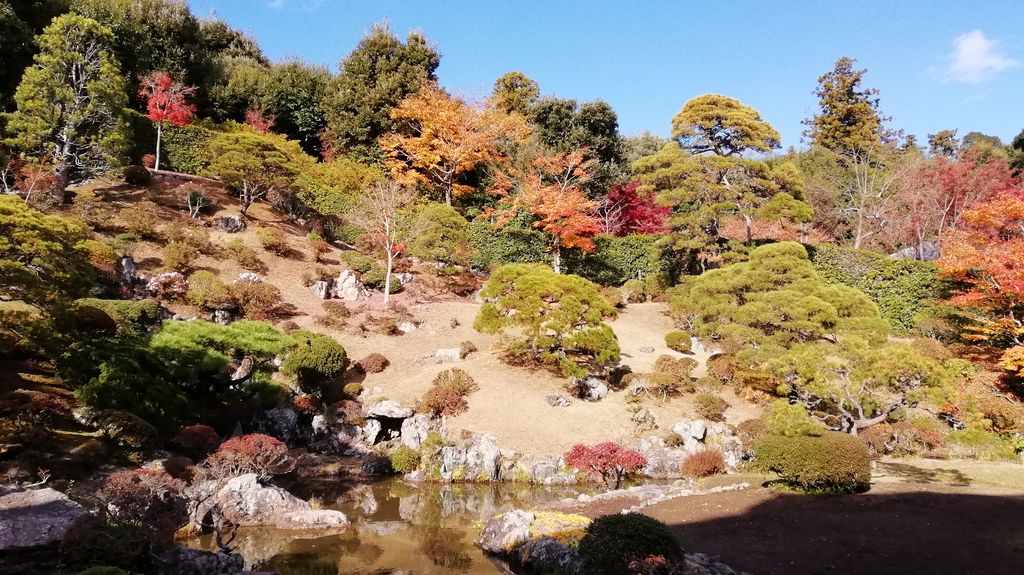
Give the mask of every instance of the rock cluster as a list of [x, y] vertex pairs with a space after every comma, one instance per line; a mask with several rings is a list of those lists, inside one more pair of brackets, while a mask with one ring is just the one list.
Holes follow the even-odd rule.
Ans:
[[32, 548], [58, 544], [71, 527], [80, 519], [88, 515], [88, 511], [70, 499], [65, 494], [50, 488], [45, 488], [11, 493], [0, 497], [0, 552]]
[[215, 508], [225, 520], [241, 526], [271, 526], [280, 529], [331, 529], [342, 528], [348, 525], [348, 519], [341, 511], [312, 509], [309, 503], [294, 496], [279, 487], [265, 486], [259, 483], [255, 474], [246, 474], [223, 481], [205, 481], [189, 488], [188, 499], [194, 502], [190, 509], [190, 520], [197, 525], [202, 525]]
[[346, 269], [341, 272], [334, 283], [334, 295], [339, 299], [346, 301], [358, 301], [367, 299], [370, 295], [358, 278], [354, 271]]

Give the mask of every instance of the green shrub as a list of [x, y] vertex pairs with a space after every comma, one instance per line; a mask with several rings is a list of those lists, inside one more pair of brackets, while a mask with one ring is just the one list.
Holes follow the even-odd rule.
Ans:
[[212, 272], [205, 270], [199, 270], [190, 275], [188, 291], [186, 295], [186, 301], [190, 304], [203, 309], [210, 310], [221, 308], [232, 303], [232, 299], [229, 286]]
[[[369, 270], [360, 275], [360, 280], [368, 289], [379, 290], [383, 290], [385, 285], [385, 279], [386, 269], [384, 265], [374, 260]], [[393, 274], [391, 278], [390, 289], [391, 294], [401, 292], [402, 286]]]
[[472, 267], [485, 270], [511, 263], [550, 263], [550, 256], [548, 252], [548, 242], [544, 234], [532, 228], [529, 217], [523, 216], [496, 230], [490, 222], [480, 219], [472, 221], [468, 228], [468, 238], [472, 253], [470, 261]]
[[356, 251], [342, 251], [339, 256], [342, 261], [346, 263], [349, 269], [359, 274], [365, 274], [372, 268], [376, 260], [372, 257], [366, 256]]
[[630, 279], [621, 286], [620, 291], [623, 299], [628, 303], [641, 303], [647, 301], [645, 285], [643, 281], [635, 279]]
[[870, 487], [871, 474], [870, 457], [867, 447], [857, 437], [837, 432], [826, 432], [819, 436], [794, 436], [768, 435], [757, 441], [754, 451], [758, 466], [765, 470], [777, 473], [784, 482], [793, 488], [812, 493], [852, 493], [865, 491]]
[[643, 376], [644, 385], [648, 392], [665, 400], [670, 396], [674, 396], [687, 391], [692, 391], [692, 384], [682, 381], [675, 375], [663, 372], [654, 372]]
[[285, 358], [281, 368], [284, 373], [294, 375], [301, 388], [308, 393], [318, 393], [322, 384], [342, 374], [348, 366], [348, 360], [344, 347], [330, 336], [306, 331], [296, 331], [289, 334], [298, 344]]
[[363, 384], [357, 383], [349, 383], [344, 386], [343, 391], [344, 395], [349, 398], [356, 399], [363, 392], [364, 388]]
[[142, 166], [134, 165], [130, 165], [123, 168], [123, 176], [126, 183], [133, 186], [148, 186], [152, 181], [151, 175], [148, 169]]
[[256, 232], [257, 237], [262, 247], [269, 252], [279, 255], [284, 255], [288, 253], [289, 249], [287, 240], [282, 232], [276, 228], [260, 227]]
[[190, 174], [199, 174], [209, 165], [212, 159], [206, 149], [206, 141], [217, 133], [198, 123], [184, 126], [169, 126], [162, 133], [162, 169], [168, 169]]
[[172, 271], [185, 272], [192, 268], [198, 255], [198, 251], [193, 247], [183, 243], [175, 242], [170, 242], [162, 249], [164, 267]]
[[465, 264], [469, 262], [470, 250], [466, 231], [469, 225], [466, 219], [453, 208], [441, 203], [432, 202], [420, 207], [417, 215], [423, 223], [423, 229], [408, 246], [409, 255], [428, 261], [434, 261], [458, 264]]
[[106, 437], [123, 449], [134, 452], [145, 453], [157, 448], [160, 443], [160, 435], [155, 427], [136, 415], [126, 411], [106, 410], [98, 413], [95, 418], [96, 425]]
[[78, 308], [87, 307], [99, 309], [110, 317], [115, 322], [119, 335], [142, 336], [161, 321], [160, 305], [157, 301], [150, 299], [136, 301], [128, 300], [109, 300], [87, 298], [75, 300]]
[[653, 556], [661, 556], [669, 562], [675, 564], [683, 559], [683, 552], [668, 526], [661, 522], [645, 515], [631, 513], [606, 515], [595, 520], [588, 526], [579, 546], [579, 556], [585, 573], [593, 575], [620, 575], [631, 573], [630, 564], [635, 561], [642, 561]]
[[696, 414], [699, 417], [713, 421], [724, 421], [723, 413], [730, 406], [725, 400], [718, 396], [704, 393], [696, 395], [693, 400]]
[[266, 267], [253, 249], [246, 245], [241, 238], [233, 238], [226, 246], [226, 251], [229, 257], [238, 264], [245, 269], [256, 272], [262, 272], [266, 271]]
[[[655, 235], [635, 234], [621, 237], [602, 235], [595, 236], [595, 250], [589, 254], [578, 250], [567, 250], [564, 262], [566, 272], [579, 275], [602, 285], [621, 285], [629, 280], [639, 281], [638, 278], [650, 278], [669, 273], [668, 260], [664, 258], [662, 250], [657, 244], [660, 237]], [[644, 297], [653, 296], [643, 289]], [[640, 286], [645, 288], [645, 282], [640, 280]]]
[[665, 340], [666, 346], [675, 351], [682, 353], [692, 353], [692, 342], [691, 335], [688, 333], [680, 331], [673, 331], [665, 335]]
[[689, 358], [676, 358], [666, 355], [661, 355], [656, 359], [654, 368], [656, 372], [670, 375], [678, 379], [681, 384], [690, 384], [692, 370], [698, 365], [695, 359]]
[[809, 256], [820, 277], [828, 283], [845, 285], [859, 289], [878, 305], [881, 316], [888, 321], [893, 330], [902, 333], [912, 332], [920, 318], [927, 317], [933, 300], [940, 299], [947, 288], [937, 276], [937, 267], [934, 263], [892, 258], [880, 253], [830, 245], [819, 245], [809, 248]]
[[479, 390], [479, 386], [469, 374], [463, 370], [458, 368], [453, 368], [440, 372], [433, 381], [433, 385], [451, 389], [463, 396], [465, 396]]
[[212, 244], [210, 240], [209, 232], [206, 228], [194, 225], [190, 225], [180, 226], [176, 225], [168, 229], [164, 235], [167, 240], [173, 242], [179, 242], [192, 247], [200, 253], [210, 253], [212, 250]]
[[421, 455], [419, 451], [403, 445], [394, 450], [390, 456], [391, 467], [395, 472], [404, 474], [415, 471], [419, 468], [421, 461]]
[[159, 222], [157, 213], [159, 208], [153, 202], [143, 201], [120, 211], [119, 216], [125, 230], [129, 233], [139, 238], [148, 239], [152, 239], [157, 237], [157, 225]]

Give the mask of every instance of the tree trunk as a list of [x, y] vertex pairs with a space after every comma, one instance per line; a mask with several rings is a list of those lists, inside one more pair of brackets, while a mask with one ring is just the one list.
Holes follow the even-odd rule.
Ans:
[[157, 122], [157, 135], [156, 150], [154, 168], [155, 170], [159, 170], [160, 166], [161, 150], [162, 126], [162, 122]]
[[752, 242], [752, 216], [748, 214], [744, 215], [744, 220], [746, 228], [746, 243], [749, 244]]
[[554, 272], [560, 274], [561, 272], [561, 254], [560, 247], [556, 246], [553, 251], [553, 258], [552, 263]]
[[391, 278], [394, 258], [393, 247], [388, 246], [387, 262], [384, 289], [384, 294], [383, 301], [386, 309], [388, 306], [390, 296]]

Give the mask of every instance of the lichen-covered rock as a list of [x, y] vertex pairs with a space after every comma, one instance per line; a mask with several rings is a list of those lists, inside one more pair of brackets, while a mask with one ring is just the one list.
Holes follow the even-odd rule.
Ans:
[[518, 552], [526, 543], [546, 538], [566, 546], [574, 546], [582, 538], [591, 520], [585, 516], [549, 511], [530, 512], [517, 509], [500, 514], [488, 521], [476, 542], [486, 552], [519, 559]]
[[402, 444], [413, 449], [419, 449], [422, 444], [426, 439], [429, 433], [436, 428], [435, 420], [424, 414], [417, 414], [403, 420], [400, 431]]
[[60, 542], [75, 522], [89, 514], [87, 510], [68, 498], [65, 494], [50, 488], [39, 489], [12, 493], [0, 497], [0, 551], [10, 551], [54, 545]]

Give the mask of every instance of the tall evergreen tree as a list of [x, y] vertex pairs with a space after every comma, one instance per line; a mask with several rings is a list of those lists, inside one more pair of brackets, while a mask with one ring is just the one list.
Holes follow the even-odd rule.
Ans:
[[834, 69], [819, 77], [817, 87], [814, 92], [819, 101], [819, 112], [802, 123], [808, 127], [803, 136], [812, 144], [839, 153], [850, 154], [872, 149], [891, 137], [884, 128], [883, 124], [890, 119], [879, 112], [879, 90], [875, 88], [862, 88], [861, 83], [867, 69], [854, 70], [856, 60], [843, 56], [834, 64]]

